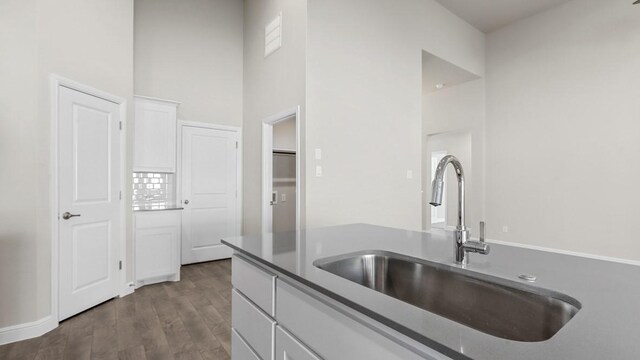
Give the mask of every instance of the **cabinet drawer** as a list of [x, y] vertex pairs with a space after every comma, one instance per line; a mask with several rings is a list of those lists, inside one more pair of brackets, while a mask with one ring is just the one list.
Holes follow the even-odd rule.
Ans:
[[287, 360], [291, 359], [300, 360], [322, 360], [309, 349], [280, 326], [276, 326], [276, 337], [275, 344], [276, 360]]
[[234, 254], [232, 262], [232, 283], [235, 288], [239, 290], [253, 302], [269, 315], [274, 316], [275, 314], [274, 296], [275, 292], [275, 282], [276, 276], [262, 269], [242, 258]]
[[235, 329], [232, 329], [232, 358], [236, 360], [261, 360], [238, 333]]
[[369, 326], [365, 325], [315, 297], [279, 279], [277, 283], [277, 315], [278, 324], [293, 334], [301, 341], [325, 359], [361, 359], [376, 360], [399, 359], [427, 359], [432, 360], [449, 359], [434, 351], [419, 354], [381, 334]]
[[275, 338], [275, 330], [276, 322], [252, 303], [235, 289], [232, 292], [232, 326], [253, 350], [264, 360], [273, 360], [273, 345]]

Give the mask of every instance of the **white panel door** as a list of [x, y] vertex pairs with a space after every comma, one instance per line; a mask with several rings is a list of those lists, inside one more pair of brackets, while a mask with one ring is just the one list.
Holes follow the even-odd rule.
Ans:
[[59, 320], [69, 317], [116, 296], [118, 272], [117, 240], [120, 232], [120, 161], [119, 106], [118, 104], [61, 86], [59, 94], [58, 175], [59, 199]]
[[182, 264], [186, 264], [228, 258], [232, 255], [231, 249], [220, 243], [221, 238], [239, 235], [238, 227], [239, 221], [237, 213], [237, 178], [238, 154], [237, 144], [238, 132], [188, 126], [182, 126], [182, 196], [184, 207], [182, 233]]

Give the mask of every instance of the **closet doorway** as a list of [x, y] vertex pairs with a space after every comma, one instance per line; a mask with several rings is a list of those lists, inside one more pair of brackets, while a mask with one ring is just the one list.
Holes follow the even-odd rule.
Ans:
[[263, 210], [262, 233], [274, 233], [298, 230], [300, 226], [300, 198], [299, 194], [300, 184], [300, 142], [299, 107], [292, 109], [266, 119], [263, 123]]

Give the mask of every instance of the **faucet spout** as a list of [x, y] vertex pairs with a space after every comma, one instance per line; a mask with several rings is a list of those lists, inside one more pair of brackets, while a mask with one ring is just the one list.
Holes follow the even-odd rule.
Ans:
[[465, 182], [464, 171], [461, 163], [454, 155], [449, 155], [444, 157], [439, 163], [435, 171], [435, 175], [432, 184], [432, 195], [430, 203], [433, 207], [441, 206], [444, 189], [444, 177], [447, 166], [451, 164], [454, 168], [456, 174], [458, 185], [458, 205], [456, 234], [455, 255], [456, 263], [461, 264], [468, 264], [468, 253], [471, 252], [483, 254], [488, 254], [490, 250], [489, 246], [483, 241], [479, 242], [469, 240], [469, 231], [465, 224]]
[[457, 230], [465, 230], [465, 182], [464, 171], [461, 163], [454, 155], [446, 155], [439, 163], [436, 169], [434, 179], [432, 183], [432, 198], [430, 204], [435, 207], [440, 206], [442, 202], [444, 186], [444, 176], [448, 165], [451, 164], [454, 168], [458, 182], [458, 203], [457, 226]]

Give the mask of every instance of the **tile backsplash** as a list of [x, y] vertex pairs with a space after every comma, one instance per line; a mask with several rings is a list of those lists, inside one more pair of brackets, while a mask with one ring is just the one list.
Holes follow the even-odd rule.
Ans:
[[171, 173], [149, 173], [133, 172], [133, 188], [132, 197], [134, 210], [145, 209], [158, 209], [173, 206], [175, 203], [175, 175]]

